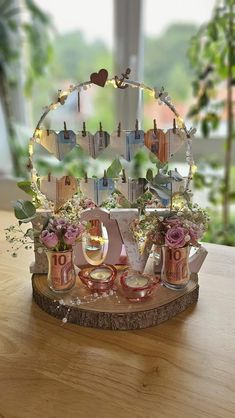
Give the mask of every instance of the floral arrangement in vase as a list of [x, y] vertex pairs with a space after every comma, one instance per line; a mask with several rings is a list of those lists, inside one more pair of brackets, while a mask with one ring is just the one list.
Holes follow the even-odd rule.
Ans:
[[78, 195], [75, 195], [65, 203], [56, 214], [52, 215], [49, 210], [48, 216], [44, 216], [43, 225], [35, 223], [33, 227], [28, 228], [27, 224], [35, 219], [37, 206], [36, 202], [18, 200], [14, 204], [15, 215], [18, 220], [18, 224], [9, 226], [5, 231], [7, 241], [11, 244], [12, 256], [16, 257], [18, 252], [21, 248], [28, 249], [32, 249], [33, 244], [37, 241], [36, 251], [39, 253], [45, 252], [48, 260], [48, 284], [51, 289], [58, 292], [70, 290], [74, 285], [76, 280], [75, 270], [73, 260], [73, 247], [82, 237], [88, 227], [87, 223], [84, 224], [80, 222], [80, 216], [83, 209], [95, 207], [94, 203], [90, 199], [82, 197]]
[[207, 228], [209, 220], [207, 213], [197, 205], [190, 204], [190, 205], [182, 207], [173, 206], [172, 211], [166, 210], [155, 211], [146, 213], [139, 218], [133, 221], [131, 225], [131, 230], [135, 238], [139, 245], [140, 253], [147, 248], [153, 248], [159, 255], [159, 248], [161, 253], [162, 271], [161, 270], [162, 279], [166, 286], [175, 289], [180, 289], [188, 284], [190, 278], [190, 274], [188, 262], [189, 258], [189, 254], [191, 247], [200, 247], [200, 240]]
[[200, 208], [198, 205], [194, 204], [195, 205], [186, 206], [182, 208], [178, 208], [177, 206], [173, 206], [173, 209], [170, 213], [169, 210], [163, 210], [148, 212], [136, 219], [130, 226], [135, 238], [140, 245], [140, 249], [143, 248], [143, 244], [150, 241], [157, 246], [168, 246], [172, 248], [181, 248], [189, 245], [194, 246], [200, 246], [199, 241], [202, 237], [208, 226], [209, 218], [205, 210]]
[[48, 285], [53, 291], [62, 292], [69, 290], [75, 285], [76, 279], [76, 275], [73, 260], [73, 245], [81, 239], [85, 229], [84, 225], [78, 221], [75, 225], [63, 218], [52, 217], [42, 231], [39, 238], [41, 243], [45, 246], [48, 260]]

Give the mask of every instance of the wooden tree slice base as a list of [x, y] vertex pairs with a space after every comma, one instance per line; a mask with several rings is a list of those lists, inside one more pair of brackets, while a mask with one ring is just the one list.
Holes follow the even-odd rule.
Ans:
[[[122, 295], [122, 291], [119, 287], [114, 295], [106, 297], [87, 303], [83, 303], [91, 298], [91, 294], [85, 286], [81, 283], [78, 277], [76, 285], [69, 293], [58, 294], [50, 290], [47, 284], [47, 276], [42, 274], [34, 274], [32, 277], [33, 297], [36, 303], [45, 311], [51, 315], [59, 319], [67, 318], [67, 322], [74, 323], [82, 326], [106, 329], [119, 330], [127, 330], [145, 328], [157, 325], [173, 317], [177, 314], [183, 311], [190, 305], [197, 302], [199, 292], [198, 279], [197, 274], [192, 274], [190, 282], [185, 289], [179, 291], [171, 290], [163, 286], [157, 289], [152, 296], [141, 302], [130, 302]], [[79, 305], [73, 305], [77, 297], [83, 302]], [[62, 298], [64, 305], [60, 303]], [[116, 280], [118, 287], [119, 280]]]

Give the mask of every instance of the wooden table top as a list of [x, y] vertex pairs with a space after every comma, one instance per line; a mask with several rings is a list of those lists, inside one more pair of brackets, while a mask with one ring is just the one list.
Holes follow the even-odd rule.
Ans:
[[1, 322], [0, 331], [0, 418], [7, 418], [155, 418], [200, 418], [204, 417], [223, 418], [235, 418], [235, 249], [230, 247], [206, 244], [209, 254], [199, 274], [200, 294], [198, 303], [172, 319], [156, 327], [135, 331], [112, 331], [84, 328], [76, 325], [68, 324], [61, 326], [61, 322], [42, 311], [32, 300], [31, 282], [29, 271], [29, 264], [32, 259], [32, 253], [23, 250], [17, 258], [12, 258], [6, 251], [8, 244], [4, 242], [2, 228], [13, 222], [13, 216], [6, 212], [0, 212], [1, 235], [0, 244], [0, 268], [1, 272], [0, 289]]

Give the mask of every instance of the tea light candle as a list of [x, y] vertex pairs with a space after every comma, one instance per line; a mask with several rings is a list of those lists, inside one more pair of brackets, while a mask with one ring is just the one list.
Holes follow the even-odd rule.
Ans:
[[146, 286], [148, 283], [148, 279], [146, 277], [140, 276], [131, 276], [126, 278], [125, 283], [128, 287], [135, 288], [140, 288]]
[[104, 281], [110, 279], [111, 275], [112, 275], [112, 271], [109, 270], [111, 269], [105, 268], [98, 268], [93, 270], [92, 270], [90, 274], [90, 278], [94, 279], [95, 280], [99, 280]]

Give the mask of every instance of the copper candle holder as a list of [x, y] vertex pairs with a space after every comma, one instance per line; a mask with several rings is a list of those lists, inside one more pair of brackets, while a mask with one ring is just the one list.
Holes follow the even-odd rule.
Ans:
[[160, 277], [153, 277], [148, 275], [133, 271], [126, 271], [121, 275], [120, 280], [123, 292], [126, 298], [134, 302], [142, 301], [146, 298], [152, 295], [153, 291], [160, 285]]
[[101, 293], [109, 291], [112, 287], [116, 278], [117, 272], [116, 268], [114, 266], [107, 264], [102, 264], [98, 266], [92, 266], [86, 267], [79, 272], [79, 276], [81, 280], [90, 290], [94, 292]]

